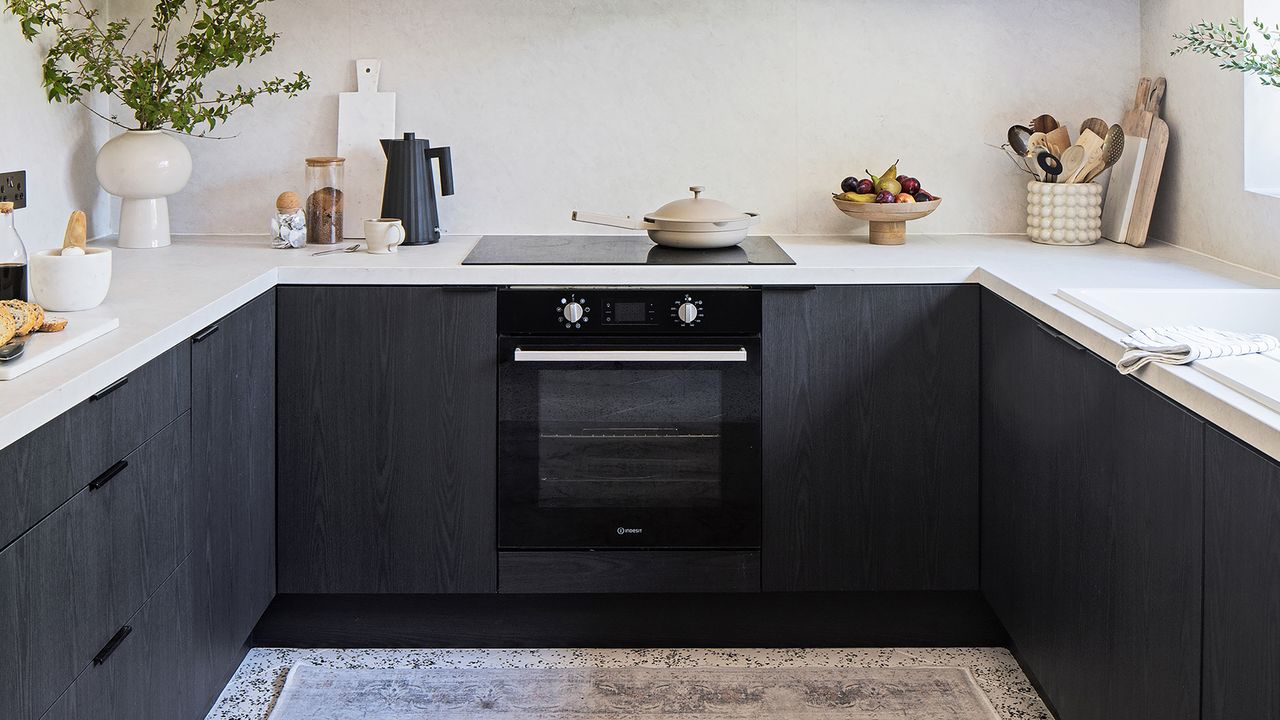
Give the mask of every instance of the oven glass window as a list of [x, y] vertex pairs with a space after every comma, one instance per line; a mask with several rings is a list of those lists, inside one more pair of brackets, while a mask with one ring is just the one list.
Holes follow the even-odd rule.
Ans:
[[537, 506], [542, 508], [713, 507], [721, 504], [721, 478], [726, 422], [721, 372], [711, 369], [698, 371], [683, 366], [678, 370], [555, 369], [538, 371], [537, 446]]

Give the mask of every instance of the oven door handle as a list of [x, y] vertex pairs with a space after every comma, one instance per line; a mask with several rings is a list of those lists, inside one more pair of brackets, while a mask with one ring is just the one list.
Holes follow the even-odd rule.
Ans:
[[694, 362], [703, 363], [748, 362], [748, 354], [746, 348], [719, 350], [607, 350], [559, 350], [545, 349], [527, 350], [520, 348], [515, 348], [512, 359], [516, 362], [548, 362], [571, 363], [598, 362], [631, 362], [636, 363], [659, 362]]

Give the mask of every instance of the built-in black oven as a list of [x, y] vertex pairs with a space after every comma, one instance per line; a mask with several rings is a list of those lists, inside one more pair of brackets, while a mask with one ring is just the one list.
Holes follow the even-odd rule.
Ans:
[[499, 292], [500, 370], [498, 450], [499, 482], [499, 545], [501, 549], [758, 548], [760, 540], [760, 407], [761, 401], [760, 292], [752, 289], [537, 289], [507, 289]]

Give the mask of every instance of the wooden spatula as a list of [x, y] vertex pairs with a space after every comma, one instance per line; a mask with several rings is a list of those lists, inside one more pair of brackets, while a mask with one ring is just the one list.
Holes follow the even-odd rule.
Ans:
[[69, 218], [64, 237], [62, 248], [64, 250], [74, 247], [84, 251], [87, 245], [87, 221], [86, 214], [82, 211], [77, 210], [72, 212]]

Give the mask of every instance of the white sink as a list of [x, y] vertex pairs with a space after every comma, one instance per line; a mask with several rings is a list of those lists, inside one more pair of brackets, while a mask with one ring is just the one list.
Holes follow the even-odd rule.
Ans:
[[[1057, 295], [1127, 333], [1143, 328], [1182, 325], [1195, 325], [1224, 330], [1269, 334], [1280, 337], [1280, 290], [1259, 289], [1062, 289]], [[1192, 363], [1191, 367], [1225, 384], [1280, 413], [1280, 351], [1265, 354], [1207, 360]]]

